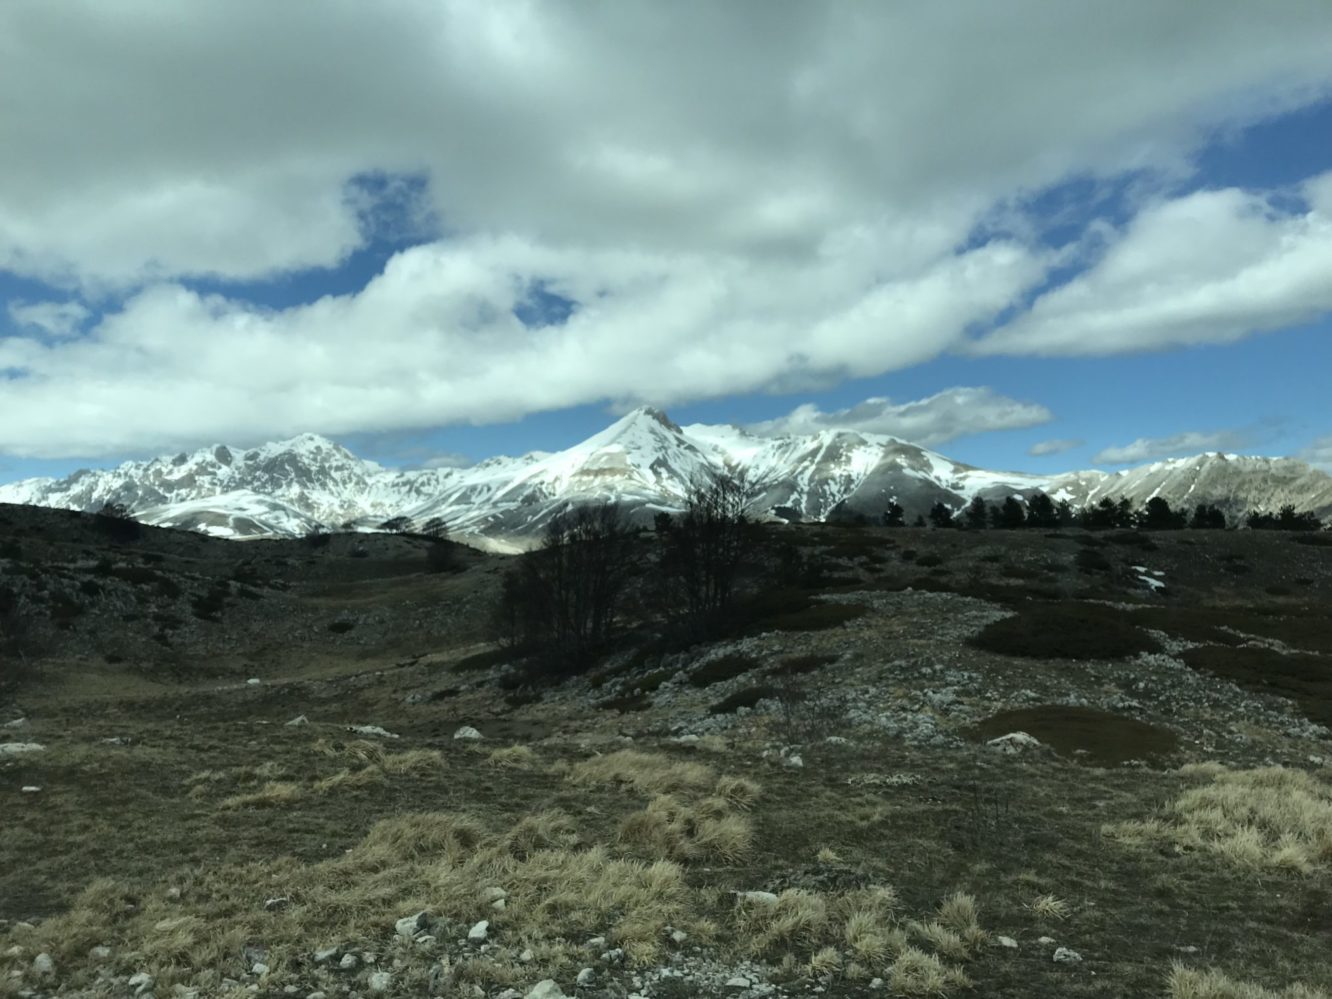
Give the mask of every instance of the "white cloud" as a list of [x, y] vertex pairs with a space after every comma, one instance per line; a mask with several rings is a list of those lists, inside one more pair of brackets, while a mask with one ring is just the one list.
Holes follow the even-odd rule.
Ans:
[[[500, 420], [586, 402], [671, 404], [741, 391], [794, 390], [906, 367], [957, 347], [1043, 280], [1054, 258], [1013, 238], [975, 243], [976, 225], [1025, 195], [1073, 175], [1183, 177], [1190, 153], [1210, 132], [1305, 103], [1332, 87], [1332, 23], [1319, 3], [1215, 0], [1203, 18], [1185, 5], [1132, 0], [1096, 10], [1038, 0], [964, 0], [945, 15], [933, 4], [713, 2], [586, 4], [521, 0], [295, 4], [250, 0], [197, 0], [165, 9], [152, 0], [73, 0], [59, 4], [0, 4], [0, 129], [8, 156], [0, 178], [0, 269], [104, 298], [105, 317], [80, 338], [56, 343], [24, 335], [0, 341], [0, 368], [22, 370], [0, 397], [0, 449], [23, 455], [99, 455], [315, 431], [338, 434]], [[360, 292], [283, 310], [260, 309], [238, 297], [202, 297], [173, 283], [191, 275], [246, 282], [341, 263], [381, 225], [358, 176], [424, 177], [413, 223], [433, 214], [447, 238], [400, 253]], [[527, 330], [510, 313], [535, 281], [579, 303], [568, 324]], [[1311, 232], [1332, 199], [1325, 183], [1304, 224]], [[1285, 216], [1266, 235], [1300, 234]], [[1295, 315], [1313, 301], [1294, 281]]]
[[935, 445], [971, 434], [1027, 427], [1047, 422], [1053, 418], [1049, 410], [1042, 406], [1005, 397], [986, 387], [956, 387], [920, 400], [897, 404], [886, 398], [872, 398], [844, 410], [823, 413], [815, 404], [803, 404], [783, 417], [751, 425], [746, 429], [763, 436], [811, 434], [827, 429], [841, 429], [896, 436], [918, 444]]
[[1027, 451], [1028, 455], [1036, 457], [1061, 454], [1085, 445], [1085, 441], [1078, 439], [1053, 439], [1033, 444]]
[[1092, 458], [1095, 464], [1124, 464], [1141, 463], [1168, 457], [1194, 454], [1206, 451], [1232, 451], [1248, 447], [1253, 437], [1247, 431], [1223, 430], [1211, 432], [1185, 432], [1166, 437], [1154, 438], [1139, 438], [1127, 445], [1103, 449]]
[[756, 259], [806, 257], [847, 241], [890, 246], [877, 267], [930, 258], [956, 244], [995, 202], [1078, 172], [1108, 175], [1126, 169], [1178, 169], [1206, 130], [1298, 104], [1332, 83], [1332, 23], [1319, 3], [1217, 0], [1202, 18], [1187, 6], [1136, 0], [1098, 11], [1040, 0], [967, 1], [945, 16], [929, 4], [641, 3], [417, 2], [273, 4], [264, 0], [199, 0], [164, 11], [155, 0], [120, 0], [110, 15], [102, 0], [0, 5], [0, 128], [10, 155], [0, 182], [0, 267], [82, 285], [206, 273], [241, 279], [338, 262], [364, 238], [348, 179], [368, 171], [423, 172], [438, 216], [452, 232], [517, 232], [551, 245], [634, 246], [661, 252], [736, 252]]
[[[597, 400], [664, 405], [786, 384], [816, 383], [915, 363], [959, 341], [968, 325], [994, 313], [1040, 275], [1040, 261], [1012, 247], [992, 244], [942, 262], [921, 275], [864, 287], [835, 256], [819, 267], [754, 268], [744, 259], [613, 252], [574, 254], [507, 237], [438, 243], [403, 251], [361, 292], [282, 311], [265, 310], [171, 285], [153, 286], [104, 318], [83, 338], [53, 347], [31, 338], [0, 339], [0, 367], [21, 371], [0, 397], [0, 450], [22, 455], [81, 456], [170, 448], [212, 440], [246, 441], [312, 431], [334, 435], [461, 423], [495, 422]], [[528, 330], [511, 313], [524, 294], [520, 274], [544, 274], [548, 288], [584, 303], [564, 324]]]
[[1309, 445], [1294, 455], [1298, 459], [1306, 462], [1332, 475], [1332, 435], [1326, 435], [1311, 441]]
[[419, 467], [427, 469], [454, 468], [466, 468], [474, 465], [475, 461], [460, 453], [450, 452], [432, 456], [421, 463]]
[[21, 327], [29, 327], [38, 329], [53, 337], [67, 337], [76, 333], [93, 313], [77, 301], [24, 303], [16, 301], [8, 304], [8, 312], [12, 320]]
[[1232, 189], [1202, 191], [1156, 204], [1140, 212], [1089, 271], [1040, 297], [1030, 310], [975, 345], [978, 353], [1107, 354], [1191, 344], [1229, 342], [1247, 335], [1308, 322], [1332, 308], [1332, 172], [1309, 180], [1300, 191], [1305, 206], [1291, 211], [1269, 195]]

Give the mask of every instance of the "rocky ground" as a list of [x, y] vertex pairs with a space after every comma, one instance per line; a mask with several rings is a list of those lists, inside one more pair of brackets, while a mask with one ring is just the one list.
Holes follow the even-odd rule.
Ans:
[[25, 625], [9, 632], [0, 719], [0, 996], [648, 996], [1299, 997], [1332, 991], [1332, 569], [1332, 546], [1249, 532], [1121, 534], [774, 528], [822, 570], [803, 585], [813, 608], [756, 616], [732, 638], [681, 650], [635, 641], [580, 679], [534, 688], [488, 639], [488, 612], [505, 559], [459, 550], [452, 571], [430, 572], [423, 538], [234, 544], [158, 530], [122, 543], [79, 516], [7, 508], [0, 586], [23, 600]]

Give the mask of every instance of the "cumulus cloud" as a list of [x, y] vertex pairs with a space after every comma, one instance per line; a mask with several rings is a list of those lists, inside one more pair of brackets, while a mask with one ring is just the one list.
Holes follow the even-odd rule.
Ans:
[[[333, 435], [506, 419], [598, 400], [661, 405], [767, 388], [779, 381], [811, 384], [913, 364], [958, 341], [968, 326], [1001, 308], [1040, 272], [1031, 255], [994, 243], [948, 260], [918, 276], [861, 287], [835, 257], [817, 269], [791, 265], [771, 288], [773, 269], [755, 270], [743, 259], [693, 259], [621, 252], [570, 254], [511, 237], [429, 244], [401, 252], [362, 292], [277, 312], [171, 285], [153, 286], [101, 320], [84, 338], [55, 346], [25, 336], [0, 340], [0, 366], [18, 373], [0, 397], [0, 449], [21, 455], [73, 456], [176, 447], [192, 441], [258, 439], [310, 430]], [[527, 328], [512, 313], [528, 291], [514, 274], [543, 273], [548, 288], [583, 304], [563, 325]], [[774, 313], [762, 324], [753, 315], [770, 307]]]
[[813, 404], [804, 404], [782, 417], [748, 426], [748, 430], [762, 436], [810, 434], [827, 429], [841, 429], [896, 436], [919, 444], [936, 445], [970, 434], [1027, 427], [1047, 422], [1053, 418], [1047, 407], [1006, 397], [986, 387], [955, 387], [920, 400], [897, 404], [886, 398], [870, 398], [850, 408], [825, 413]]
[[1208, 432], [1185, 432], [1161, 438], [1139, 438], [1127, 445], [1103, 449], [1094, 456], [1093, 462], [1099, 464], [1122, 464], [1141, 463], [1168, 457], [1194, 454], [1207, 451], [1230, 451], [1242, 449], [1250, 445], [1252, 438], [1248, 432], [1231, 430]]
[[1061, 454], [1082, 446], [1087, 442], [1080, 439], [1053, 439], [1033, 444], [1026, 452], [1031, 456], [1037, 457]]
[[92, 315], [90, 310], [77, 301], [47, 301], [34, 303], [12, 302], [8, 305], [8, 312], [12, 320], [19, 326], [40, 330], [53, 337], [67, 337], [73, 335]]
[[979, 342], [974, 349], [980, 353], [1027, 353], [1053, 355], [1099, 355], [1191, 344], [1229, 342], [1250, 334], [1309, 322], [1332, 307], [1332, 172], [1311, 179], [1300, 188], [1297, 208], [1288, 207], [1289, 199], [1236, 189], [1205, 190], [1155, 204], [1141, 211], [1116, 238], [1099, 261], [1082, 275], [1041, 296], [1027, 312]]
[[[169, 10], [154, 0], [74, 0], [59, 4], [0, 4], [0, 131], [10, 154], [0, 175], [0, 269], [95, 298], [103, 318], [76, 339], [19, 335], [0, 341], [0, 367], [12, 373], [0, 402], [0, 449], [31, 456], [96, 455], [315, 431], [338, 434], [499, 420], [587, 402], [674, 404], [733, 392], [795, 390], [910, 366], [952, 349], [1020, 304], [1057, 260], [1019, 236], [977, 237], [999, 208], [1070, 176], [1185, 176], [1191, 151], [1213, 131], [1301, 105], [1332, 86], [1332, 24], [1318, 4], [1217, 0], [1202, 18], [1186, 6], [1133, 0], [1096, 11], [1041, 0], [969, 1], [943, 15], [931, 4], [748, 2], [419, 2], [275, 4], [262, 0], [198, 0]], [[237, 284], [337, 265], [380, 235], [433, 239], [400, 253], [361, 291], [280, 310], [253, 306]], [[1268, 240], [1247, 240], [1249, 216], [1232, 204], [1194, 206], [1251, 254], [1288, 235], [1316, 244], [1328, 201], [1327, 186], [1310, 185], [1308, 211], [1259, 220]], [[537, 287], [574, 303], [568, 321], [529, 329], [513, 316]], [[1318, 304], [1305, 279], [1288, 279], [1294, 316]], [[1031, 350], [1050, 335], [1016, 335], [1004, 349]], [[203, 275], [225, 293], [206, 296], [188, 286]]]
[[464, 454], [453, 452], [449, 452], [432, 456], [421, 463], [420, 468], [435, 469], [449, 468], [458, 469], [470, 467], [476, 463]]

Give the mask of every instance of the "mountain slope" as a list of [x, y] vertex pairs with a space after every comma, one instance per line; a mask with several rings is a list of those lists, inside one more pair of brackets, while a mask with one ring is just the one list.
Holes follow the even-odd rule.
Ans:
[[356, 457], [340, 445], [311, 434], [250, 449], [216, 446], [103, 471], [80, 471], [63, 480], [37, 479], [0, 486], [0, 501], [94, 511], [109, 502], [121, 504], [146, 523], [187, 528], [227, 537], [293, 536], [346, 524], [371, 529], [389, 517], [404, 515], [419, 523], [441, 516], [456, 536], [502, 551], [527, 548], [553, 516], [573, 505], [618, 502], [639, 522], [649, 522], [654, 513], [679, 509], [691, 485], [733, 472], [746, 478], [755, 515], [814, 522], [850, 513], [877, 518], [891, 501], [900, 503], [911, 518], [940, 501], [957, 510], [978, 495], [990, 501], [1042, 491], [1077, 506], [1122, 496], [1138, 507], [1155, 495], [1182, 509], [1201, 502], [1216, 503], [1233, 518], [1252, 508], [1274, 510], [1287, 502], [1325, 517], [1332, 513], [1332, 477], [1291, 459], [1205, 454], [1113, 473], [1082, 471], [1049, 477], [979, 469], [891, 436], [832, 429], [806, 436], [760, 437], [731, 426], [676, 425], [663, 413], [645, 406], [582, 442], [560, 452], [493, 458], [466, 469], [394, 471]]

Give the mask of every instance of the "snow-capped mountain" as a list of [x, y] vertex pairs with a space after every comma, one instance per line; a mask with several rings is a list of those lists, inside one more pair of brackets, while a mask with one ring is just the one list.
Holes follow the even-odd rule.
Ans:
[[564, 451], [493, 458], [466, 469], [395, 471], [358, 458], [336, 443], [312, 434], [248, 449], [216, 446], [103, 471], [80, 471], [63, 480], [37, 479], [0, 486], [0, 501], [95, 511], [108, 502], [121, 504], [146, 523], [188, 528], [228, 537], [299, 536], [317, 528], [372, 527], [393, 516], [407, 516], [418, 524], [441, 516], [456, 537], [503, 551], [529, 547], [552, 516], [573, 505], [613, 501], [644, 523], [659, 511], [677, 510], [691, 485], [730, 472], [744, 475], [754, 515], [816, 522], [852, 512], [877, 518], [891, 501], [899, 502], [912, 518], [940, 501], [958, 510], [978, 494], [989, 501], [1042, 491], [1076, 505], [1127, 497], [1136, 507], [1159, 495], [1178, 508], [1214, 502], [1233, 518], [1250, 509], [1275, 509], [1288, 502], [1326, 517], [1332, 513], [1332, 478], [1296, 460], [1209, 454], [1157, 463], [1116, 473], [1085, 471], [1049, 476], [983, 470], [891, 436], [832, 430], [806, 436], [760, 437], [733, 426], [677, 426], [663, 412], [646, 407], [635, 410], [596, 435]]

